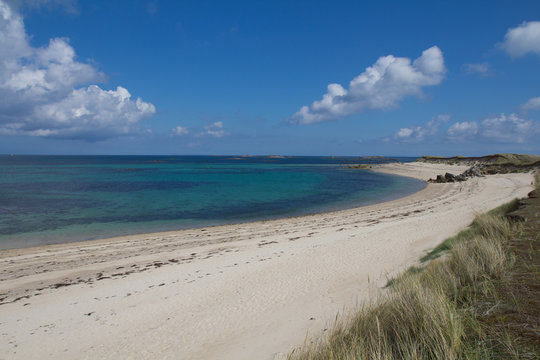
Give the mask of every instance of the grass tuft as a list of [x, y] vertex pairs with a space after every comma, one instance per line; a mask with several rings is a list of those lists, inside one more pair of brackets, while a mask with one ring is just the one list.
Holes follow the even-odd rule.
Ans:
[[451, 250], [453, 245], [475, 236], [481, 228], [483, 221], [488, 221], [489, 218], [493, 217], [495, 218], [500, 217], [519, 208], [519, 199], [515, 199], [492, 210], [485, 214], [478, 216], [469, 227], [463, 230], [456, 235], [445, 240], [427, 254], [420, 259], [423, 263], [437, 258], [447, 252]]

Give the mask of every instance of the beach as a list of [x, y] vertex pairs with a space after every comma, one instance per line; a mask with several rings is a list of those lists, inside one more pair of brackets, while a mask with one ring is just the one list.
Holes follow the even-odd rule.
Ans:
[[[65, 359], [77, 358], [100, 359], [134, 358], [207, 359], [265, 359], [280, 358], [296, 347], [323, 334], [336, 317], [373, 296], [392, 276], [416, 263], [425, 252], [470, 224], [475, 215], [527, 194], [532, 188], [530, 174], [501, 174], [474, 178], [458, 183], [430, 184], [417, 193], [392, 201], [353, 209], [267, 221], [119, 237], [109, 239], [0, 251], [0, 358], [11, 359], [44, 358]], [[465, 170], [466, 166], [420, 163], [378, 165], [373, 170], [425, 180], [447, 172], [458, 174]]]

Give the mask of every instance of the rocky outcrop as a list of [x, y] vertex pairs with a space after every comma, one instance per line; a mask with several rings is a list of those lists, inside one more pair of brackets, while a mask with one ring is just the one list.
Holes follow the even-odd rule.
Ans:
[[473, 177], [484, 176], [483, 170], [482, 167], [477, 165], [478, 166], [473, 166], [468, 169], [461, 174], [462, 175], [468, 178], [469, 177]]
[[435, 179], [429, 179], [428, 182], [435, 183], [449, 183], [466, 181], [469, 178], [480, 176], [484, 176], [482, 170], [479, 166], [473, 166], [468, 169], [461, 174], [457, 175], [452, 174], [447, 172], [444, 176], [439, 174]]

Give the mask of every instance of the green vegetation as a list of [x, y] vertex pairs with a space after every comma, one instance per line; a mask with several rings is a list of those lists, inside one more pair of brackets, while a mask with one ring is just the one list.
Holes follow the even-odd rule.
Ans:
[[371, 169], [372, 167], [372, 165], [368, 164], [356, 164], [352, 165], [348, 165], [347, 168], [352, 169]]
[[512, 201], [490, 211], [486, 214], [477, 217], [470, 226], [454, 236], [447, 239], [440, 244], [423, 257], [420, 261], [424, 262], [435, 259], [445, 252], [449, 251], [452, 247], [455, 244], [471, 238], [477, 234], [481, 233], [481, 226], [484, 221], [494, 216], [501, 216], [515, 210], [519, 207], [519, 200], [517, 199], [512, 200]]
[[540, 161], [540, 156], [535, 155], [523, 154], [496, 154], [497, 158], [497, 163], [502, 164], [525, 165], [529, 165]]
[[[456, 236], [447, 240], [423, 259], [425, 266], [412, 268], [388, 284], [389, 289], [372, 304], [363, 307], [354, 314], [336, 324], [327, 337], [315, 344], [307, 345], [289, 355], [290, 359], [527, 359], [540, 359], [539, 335], [540, 315], [540, 222], [538, 215], [540, 208], [540, 199], [534, 197], [523, 201], [525, 211], [517, 200], [477, 217], [471, 226]], [[519, 208], [519, 216], [526, 218], [527, 222], [510, 222], [504, 214]]]
[[540, 156], [536, 155], [503, 153], [501, 154], [496, 154], [477, 157], [469, 157], [459, 156], [449, 157], [427, 156], [423, 156], [417, 160], [423, 162], [440, 162], [449, 163], [451, 162], [456, 164], [463, 163], [469, 163], [474, 162], [496, 164], [502, 165], [509, 164], [518, 166], [529, 165], [536, 163], [540, 161]]
[[510, 173], [521, 172], [526, 172], [540, 169], [540, 156], [536, 155], [520, 154], [511, 154], [506, 153], [502, 154], [497, 154], [478, 157], [467, 157], [459, 156], [451, 157], [423, 156], [416, 161], [420, 162], [437, 163], [444, 163], [454, 165], [480, 166], [484, 174]]

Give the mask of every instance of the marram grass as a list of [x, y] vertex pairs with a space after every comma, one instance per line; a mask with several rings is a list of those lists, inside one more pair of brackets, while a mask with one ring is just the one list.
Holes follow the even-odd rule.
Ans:
[[[314, 344], [307, 344], [289, 355], [290, 360], [341, 359], [395, 360], [400, 359], [484, 359], [494, 357], [490, 343], [485, 341], [488, 330], [477, 321], [475, 302], [479, 296], [493, 295], [496, 282], [504, 277], [513, 260], [504, 250], [503, 244], [511, 235], [516, 225], [511, 224], [502, 214], [515, 207], [515, 203], [503, 207], [499, 210], [478, 216], [470, 228], [447, 244], [446, 248], [438, 251], [437, 258], [444, 249], [447, 256], [433, 260], [424, 267], [405, 272], [391, 283], [387, 290], [371, 304], [363, 307], [336, 323], [327, 336]], [[506, 354], [512, 357], [513, 345], [510, 339], [506, 345]]]
[[[502, 216], [517, 209], [519, 206], [519, 200], [515, 199], [492, 210], [491, 210], [486, 214], [479, 215], [473, 222], [470, 227], [466, 228], [456, 235], [445, 240], [422, 258], [421, 260], [424, 262], [435, 259], [452, 248], [453, 244], [458, 243], [471, 238], [478, 234], [481, 229], [479, 228], [483, 223], [483, 218], [487, 217], [497, 219]], [[503, 224], [502, 226], [507, 226]]]

